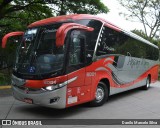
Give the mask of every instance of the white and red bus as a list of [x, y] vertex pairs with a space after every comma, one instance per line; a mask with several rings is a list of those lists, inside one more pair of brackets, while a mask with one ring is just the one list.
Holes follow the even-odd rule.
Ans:
[[13, 69], [12, 84], [13, 96], [18, 100], [33, 104], [55, 108], [64, 108], [88, 102], [94, 106], [99, 106], [105, 103], [109, 96], [115, 94], [139, 87], [143, 87], [144, 89], [148, 89], [151, 83], [156, 82], [158, 78], [158, 69], [159, 51], [158, 47], [146, 40], [130, 32], [127, 32], [105, 20], [92, 15], [84, 14], [74, 14], [76, 15], [59, 16], [38, 21], [30, 24], [25, 32], [12, 32], [4, 36], [2, 40], [2, 46], [4, 49], [8, 38], [12, 36], [22, 36], [22, 40], [17, 50], [15, 64]]

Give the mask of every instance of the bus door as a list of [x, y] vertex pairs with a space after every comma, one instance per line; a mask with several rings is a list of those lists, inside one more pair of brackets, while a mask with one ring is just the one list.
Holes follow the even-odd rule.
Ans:
[[85, 92], [89, 89], [88, 86], [85, 85], [85, 77], [86, 71], [85, 67], [86, 57], [86, 38], [84, 30], [72, 30], [71, 33], [68, 50], [68, 62], [67, 69], [68, 79], [67, 94], [68, 100], [67, 98], [67, 103], [68, 105], [73, 104], [79, 102], [83, 102], [90, 98], [90, 97], [89, 93]]

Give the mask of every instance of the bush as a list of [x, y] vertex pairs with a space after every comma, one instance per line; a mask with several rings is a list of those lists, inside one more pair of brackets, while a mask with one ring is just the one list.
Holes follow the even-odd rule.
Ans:
[[0, 73], [0, 85], [3, 85], [5, 83], [5, 79], [4, 74]]
[[0, 85], [7, 85], [11, 84], [11, 75], [10, 74], [0, 73]]

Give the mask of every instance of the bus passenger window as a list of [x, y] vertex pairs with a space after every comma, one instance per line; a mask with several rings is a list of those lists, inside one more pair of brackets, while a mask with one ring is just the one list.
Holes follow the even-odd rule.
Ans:
[[119, 46], [120, 41], [119, 34], [120, 36], [119, 32], [113, 30], [107, 27], [104, 27], [101, 34], [97, 49], [96, 55], [99, 56], [109, 54], [117, 54], [117, 50]]

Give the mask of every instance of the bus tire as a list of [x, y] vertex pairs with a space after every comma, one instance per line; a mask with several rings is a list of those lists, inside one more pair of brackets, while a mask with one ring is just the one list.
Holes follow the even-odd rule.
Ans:
[[146, 82], [145, 86], [142, 87], [143, 90], [148, 90], [150, 86], [150, 77], [148, 76], [146, 80]]
[[94, 100], [90, 102], [90, 106], [94, 106], [95, 107], [103, 105], [108, 99], [109, 95], [108, 91], [109, 92], [107, 87], [105, 83], [103, 82], [99, 82], [95, 93], [95, 99]]

